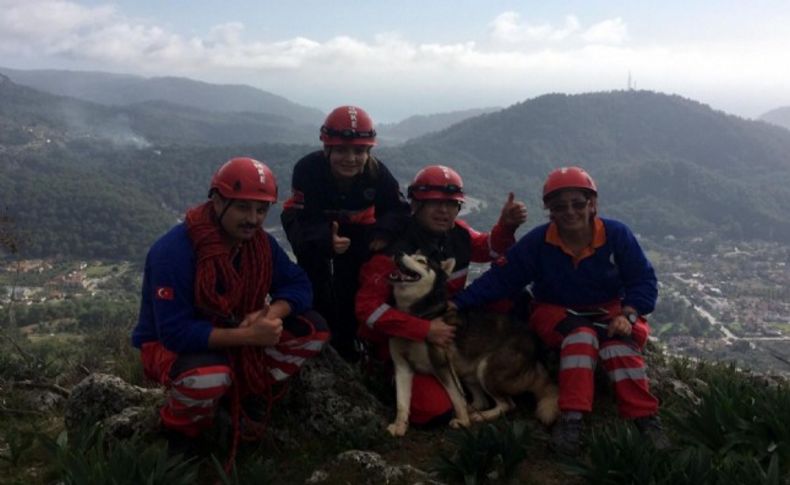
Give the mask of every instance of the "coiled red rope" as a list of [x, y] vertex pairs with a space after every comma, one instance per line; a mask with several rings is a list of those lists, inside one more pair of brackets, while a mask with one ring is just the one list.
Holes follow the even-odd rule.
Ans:
[[[268, 236], [261, 230], [257, 231], [252, 239], [233, 248], [224, 240], [211, 200], [188, 211], [185, 219], [188, 232], [197, 256], [195, 280], [195, 305], [213, 316], [215, 326], [222, 320], [245, 315], [265, 307], [273, 272], [271, 251]], [[270, 372], [270, 361], [263, 348], [254, 346], [246, 346], [228, 351], [233, 376], [230, 407], [233, 430], [233, 438], [229, 455], [225, 463], [225, 473], [229, 474], [235, 461], [239, 440], [261, 440], [268, 426], [273, 404], [285, 394], [285, 387], [275, 394], [273, 387], [275, 381]], [[266, 407], [264, 422], [257, 422], [249, 418], [241, 407], [241, 400], [248, 395], [266, 396]], [[242, 433], [241, 427], [242, 417], [245, 425]]]

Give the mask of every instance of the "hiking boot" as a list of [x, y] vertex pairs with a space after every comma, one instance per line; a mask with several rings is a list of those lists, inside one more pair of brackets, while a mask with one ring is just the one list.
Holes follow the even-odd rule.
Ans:
[[658, 450], [665, 450], [671, 447], [671, 443], [664, 431], [660, 418], [656, 415], [654, 415], [635, 419], [634, 423], [641, 434], [652, 442], [655, 449]]
[[557, 453], [568, 455], [576, 455], [580, 450], [580, 440], [583, 427], [583, 421], [580, 413], [563, 413], [559, 420], [553, 427], [550, 447]]

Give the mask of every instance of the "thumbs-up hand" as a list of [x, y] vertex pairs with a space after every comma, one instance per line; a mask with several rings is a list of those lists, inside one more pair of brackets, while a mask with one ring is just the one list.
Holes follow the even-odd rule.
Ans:
[[339, 227], [339, 223], [336, 221], [332, 221], [331, 231], [332, 247], [335, 254], [342, 254], [346, 252], [350, 246], [351, 242], [349, 238], [345, 237], [338, 236]]
[[528, 215], [525, 204], [521, 201], [516, 201], [513, 192], [510, 192], [506, 201], [502, 209], [499, 222], [504, 225], [511, 226], [519, 226], [525, 222], [526, 222]]

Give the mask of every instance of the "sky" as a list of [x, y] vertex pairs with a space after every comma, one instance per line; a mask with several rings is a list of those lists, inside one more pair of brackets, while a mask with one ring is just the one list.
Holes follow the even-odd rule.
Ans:
[[337, 105], [356, 104], [366, 109], [378, 122], [392, 122], [413, 115], [495, 106], [505, 107], [548, 93], [578, 93], [627, 89], [634, 88], [676, 94], [711, 105], [715, 109], [750, 118], [790, 103], [790, 2], [786, 0], [663, 1], [659, 2], [610, 1], [388, 0], [371, 1], [255, 0], [0, 0], [0, 66], [21, 69], [95, 70], [147, 76], [180, 76], [216, 83], [247, 84], [327, 112]]

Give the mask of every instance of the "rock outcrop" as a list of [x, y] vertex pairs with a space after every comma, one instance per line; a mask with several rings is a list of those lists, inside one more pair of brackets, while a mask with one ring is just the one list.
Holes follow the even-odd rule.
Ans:
[[312, 474], [305, 483], [310, 484], [339, 483], [352, 483], [376, 485], [383, 484], [391, 485], [400, 484], [411, 484], [439, 485], [443, 483], [435, 480], [427, 473], [409, 465], [394, 466], [389, 464], [377, 453], [368, 451], [350, 450], [337, 455], [334, 460]]
[[[335, 436], [364, 429], [383, 430], [386, 413], [382, 405], [361, 383], [360, 377], [354, 369], [341, 359], [333, 349], [328, 348], [317, 357], [308, 361], [298, 375], [290, 383], [286, 397], [275, 405], [287, 409], [290, 415], [289, 424], [296, 423], [304, 429], [288, 430], [279, 427], [276, 420], [271, 423], [272, 429], [278, 437], [307, 434], [322, 437]], [[116, 376], [101, 374], [91, 374], [74, 387], [66, 404], [65, 421], [67, 429], [74, 429], [84, 422], [101, 422], [109, 435], [121, 439], [137, 435], [146, 435], [156, 431], [158, 427], [158, 409], [164, 401], [163, 389], [148, 389], [131, 385]]]

